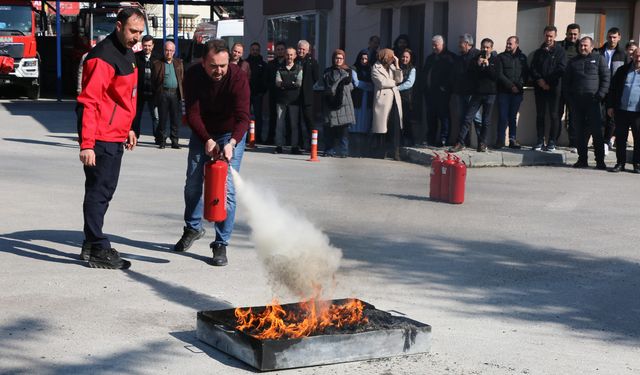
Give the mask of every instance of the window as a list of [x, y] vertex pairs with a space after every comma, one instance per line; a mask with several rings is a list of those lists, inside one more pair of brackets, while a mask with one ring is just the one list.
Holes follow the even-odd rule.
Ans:
[[544, 27], [551, 24], [551, 6], [547, 1], [542, 2], [538, 1], [533, 2], [523, 1], [519, 1], [518, 6], [516, 33], [520, 40], [520, 48], [524, 53], [528, 55], [535, 51], [542, 44]]
[[621, 44], [626, 44], [630, 39], [634, 39], [631, 34], [631, 18], [634, 11], [633, 5], [625, 1], [612, 1], [606, 3], [606, 6], [599, 2], [581, 2], [577, 4], [576, 15], [576, 21], [581, 27], [581, 33], [586, 36], [590, 36], [594, 39], [596, 46], [600, 46], [606, 42], [606, 33], [610, 28], [615, 27], [620, 29], [622, 38]]

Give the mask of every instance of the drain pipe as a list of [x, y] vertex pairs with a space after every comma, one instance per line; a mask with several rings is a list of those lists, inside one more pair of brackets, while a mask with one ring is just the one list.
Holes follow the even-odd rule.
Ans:
[[340, 3], [340, 14], [339, 39], [339, 43], [340, 49], [345, 50], [346, 50], [346, 0], [341, 0]]

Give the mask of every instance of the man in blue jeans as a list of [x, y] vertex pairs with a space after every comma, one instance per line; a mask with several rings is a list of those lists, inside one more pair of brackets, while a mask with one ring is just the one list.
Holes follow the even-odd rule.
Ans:
[[528, 71], [527, 56], [519, 49], [519, 38], [516, 36], [512, 36], [507, 39], [505, 50], [497, 56], [500, 61], [500, 69], [498, 72], [498, 93], [499, 119], [497, 133], [497, 138], [493, 149], [500, 149], [504, 147], [505, 133], [508, 124], [509, 134], [509, 147], [513, 149], [519, 149], [520, 147], [516, 137], [517, 123], [517, 115], [521, 104], [523, 100], [523, 88], [528, 76]]
[[[202, 64], [195, 65], [186, 72], [184, 83], [187, 121], [192, 130], [189, 146], [188, 161], [184, 193], [185, 203], [184, 221], [185, 225], [182, 237], [175, 245], [174, 250], [180, 252], [188, 250], [195, 240], [202, 238], [206, 234], [201, 222], [204, 209], [203, 197], [204, 165], [209, 159], [220, 157], [229, 162], [231, 168], [239, 172], [245, 145], [245, 137], [249, 124], [250, 89], [248, 75], [235, 64], [229, 64], [229, 51], [225, 42], [221, 40], [208, 41]], [[227, 218], [222, 222], [215, 223], [215, 240], [210, 244], [213, 254], [212, 265], [217, 266], [225, 266], [227, 262], [226, 250], [233, 230], [236, 204], [234, 186], [230, 171], [227, 177]]]

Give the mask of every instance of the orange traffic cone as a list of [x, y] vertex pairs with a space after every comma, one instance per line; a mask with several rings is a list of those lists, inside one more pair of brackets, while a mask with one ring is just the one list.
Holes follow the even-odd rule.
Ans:
[[249, 141], [247, 147], [247, 148], [254, 149], [256, 148], [255, 141], [255, 121], [253, 120], [250, 121], [249, 132]]
[[317, 153], [318, 151], [318, 130], [312, 130], [311, 148], [310, 153], [310, 159], [308, 159], [308, 161], [317, 162], [319, 161]]

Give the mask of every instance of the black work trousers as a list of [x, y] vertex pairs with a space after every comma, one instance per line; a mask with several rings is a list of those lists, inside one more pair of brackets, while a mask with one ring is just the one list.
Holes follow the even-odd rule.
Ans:
[[[160, 144], [164, 144], [167, 137], [168, 136], [170, 137], [172, 144], [178, 144], [179, 137], [178, 136], [178, 128], [182, 114], [180, 101], [175, 90], [166, 90], [165, 88], [158, 101], [159, 116], [158, 135], [160, 138]], [[170, 121], [170, 132], [168, 135], [167, 133], [166, 125], [167, 121]]]
[[96, 141], [94, 148], [96, 159], [96, 165], [92, 167], [84, 166], [85, 179], [85, 192], [83, 205], [84, 229], [85, 241], [91, 244], [93, 248], [111, 249], [110, 242], [102, 230], [105, 216], [107, 209], [117, 187], [124, 147], [122, 143]]
[[486, 135], [490, 124], [491, 116], [491, 112], [496, 98], [496, 94], [476, 94], [472, 95], [464, 116], [464, 120], [458, 137], [458, 142], [464, 145], [466, 137], [479, 109], [482, 107], [482, 121], [479, 127], [477, 122], [475, 130], [478, 138], [478, 143], [487, 144]]
[[633, 164], [640, 164], [640, 112], [633, 112], [621, 110], [616, 110], [614, 115], [616, 123], [615, 134], [616, 152], [617, 164], [626, 164], [627, 160], [626, 161], [627, 152], [626, 152], [629, 129], [630, 127], [634, 139], [633, 154]]
[[573, 120], [573, 124], [575, 128], [575, 133], [576, 145], [580, 162], [587, 162], [589, 134], [593, 139], [593, 145], [596, 162], [604, 162], [603, 120], [602, 115], [601, 102], [591, 95], [577, 96], [571, 99], [570, 106], [572, 110]]
[[561, 94], [559, 85], [546, 91], [536, 87], [535, 92], [536, 114], [537, 143], [544, 143], [545, 129], [545, 118], [548, 110], [550, 120], [549, 135], [547, 139], [547, 144], [551, 143], [555, 144], [560, 134], [561, 124], [559, 107], [560, 103]]

